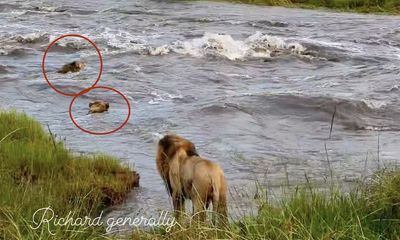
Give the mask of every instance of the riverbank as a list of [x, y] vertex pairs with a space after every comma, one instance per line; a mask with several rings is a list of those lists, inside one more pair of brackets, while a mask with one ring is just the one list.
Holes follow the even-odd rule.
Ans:
[[396, 15], [400, 14], [400, 2], [396, 0], [327, 0], [323, 1], [315, 0], [222, 0], [225, 1], [239, 3], [260, 5], [273, 6], [279, 6], [291, 8], [319, 9], [323, 8], [326, 9], [331, 9], [336, 11], [351, 12], [363, 13], [386, 14], [391, 14]]
[[25, 114], [14, 112], [0, 112], [0, 239], [90, 239], [101, 236], [105, 233], [104, 228], [99, 226], [95, 227], [79, 226], [58, 226], [54, 224], [44, 224], [35, 229], [35, 223], [32, 218], [33, 214], [39, 209], [49, 207], [59, 216], [66, 216], [71, 212], [74, 217], [97, 217], [101, 211], [108, 206], [121, 203], [133, 187], [138, 186], [139, 182], [139, 176], [124, 165], [117, 159], [104, 155], [77, 155], [68, 150], [56, 136], [47, 133], [39, 123]]

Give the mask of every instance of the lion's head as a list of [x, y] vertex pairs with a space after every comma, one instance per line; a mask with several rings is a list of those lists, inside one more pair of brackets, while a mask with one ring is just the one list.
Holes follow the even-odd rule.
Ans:
[[110, 107], [109, 103], [101, 100], [97, 100], [89, 103], [89, 112], [87, 113], [101, 113], [107, 111], [108, 111], [109, 107]]
[[196, 149], [194, 144], [188, 140], [177, 135], [172, 134], [168, 134], [158, 141], [157, 155], [156, 158], [157, 168], [161, 176], [170, 189], [168, 176], [169, 168], [169, 160], [173, 158], [179, 150], [184, 150], [188, 157], [193, 156], [198, 156]]
[[83, 62], [79, 61], [74, 61], [69, 65], [71, 65], [72, 71], [79, 71], [85, 67], [87, 65]]
[[185, 150], [187, 155], [190, 156], [198, 156], [195, 146], [192, 142], [188, 140], [177, 135], [171, 134], [167, 134], [169, 135], [165, 135], [162, 139], [161, 138], [158, 144], [158, 151], [161, 156], [161, 157], [166, 158], [171, 158], [175, 155], [178, 150]]

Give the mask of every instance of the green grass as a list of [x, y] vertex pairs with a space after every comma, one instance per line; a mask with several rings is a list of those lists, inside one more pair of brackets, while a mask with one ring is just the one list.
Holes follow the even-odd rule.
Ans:
[[240, 3], [274, 6], [293, 7], [306, 8], [310, 9], [317, 8], [322, 8], [333, 9], [339, 11], [344, 11], [366, 13], [373, 13], [396, 14], [400, 14], [400, 0], [227, 0], [225, 1]]
[[223, 228], [216, 228], [211, 225], [203, 226], [192, 225], [177, 227], [169, 233], [158, 230], [153, 232], [136, 231], [132, 234], [131, 239], [263, 239], [279, 240], [288, 239], [341, 239], [345, 240], [360, 239], [366, 240], [389, 239], [400, 240], [400, 170], [396, 170], [389, 172], [381, 172], [374, 175], [372, 179], [360, 185], [350, 193], [345, 193], [329, 184], [330, 191], [323, 192], [317, 190], [310, 184], [304, 187], [296, 187], [276, 203], [268, 202], [267, 197], [260, 199], [259, 212], [256, 216], [251, 216], [240, 219], [231, 219], [231, 223]]
[[89, 239], [101, 236], [104, 232], [104, 228], [88, 228], [71, 226], [67, 227], [50, 226], [50, 230], [56, 234], [51, 236], [45, 225], [36, 230], [32, 230], [32, 215], [37, 209], [50, 206], [58, 216], [66, 216], [71, 210], [74, 216], [82, 217], [87, 216], [96, 217], [103, 208], [109, 205], [121, 203], [136, 181], [136, 176], [128, 167], [122, 166], [119, 160], [105, 155], [76, 155], [67, 150], [61, 141], [56, 141], [55, 137], [47, 133], [39, 123], [26, 115], [15, 112], [0, 112], [0, 239]]

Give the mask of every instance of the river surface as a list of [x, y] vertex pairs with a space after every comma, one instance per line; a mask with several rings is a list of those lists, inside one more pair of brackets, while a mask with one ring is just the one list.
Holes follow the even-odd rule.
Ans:
[[[172, 208], [155, 166], [156, 140], [167, 132], [178, 133], [193, 141], [201, 155], [219, 162], [225, 171], [230, 187], [230, 206], [232, 215], [247, 211], [252, 205], [257, 181], [272, 188], [287, 184], [303, 183], [306, 176], [322, 184], [329, 176], [329, 168], [340, 182], [352, 181], [377, 169], [397, 162], [400, 151], [399, 65], [400, 61], [400, 17], [365, 15], [205, 2], [194, 2], [89, 0], [85, 1], [0, 1], [0, 108], [15, 108], [37, 118], [59, 136], [65, 137], [67, 146], [77, 153], [103, 152], [116, 156], [137, 170], [141, 176], [141, 187], [132, 191], [127, 202], [108, 213], [113, 216], [131, 216], [139, 211], [146, 212]], [[98, 47], [103, 57], [104, 67], [99, 85], [117, 89], [126, 96], [131, 104], [132, 116], [124, 128], [112, 135], [96, 136], [81, 132], [69, 119], [68, 110], [72, 98], [58, 94], [48, 86], [41, 71], [41, 62], [46, 46], [59, 36], [68, 33], [83, 34], [91, 39]], [[49, 52], [45, 66], [50, 82], [62, 92], [76, 93], [92, 85], [98, 75], [99, 59], [92, 46], [82, 39], [66, 38], [59, 41]], [[128, 111], [125, 102], [117, 93], [103, 89], [96, 89], [77, 98], [72, 107], [73, 116], [80, 126], [91, 131], [111, 131], [125, 120]], [[86, 115], [88, 102], [100, 98], [110, 102], [110, 111], [104, 114]], [[58, 74], [56, 69], [73, 60], [84, 60], [87, 65], [81, 73]], [[330, 129], [335, 106], [336, 110], [331, 136]]]

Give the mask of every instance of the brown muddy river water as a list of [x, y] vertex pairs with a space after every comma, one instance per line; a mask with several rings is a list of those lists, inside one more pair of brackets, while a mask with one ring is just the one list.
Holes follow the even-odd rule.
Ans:
[[[324, 144], [326, 144], [332, 170], [339, 180], [347, 182], [374, 171], [380, 163], [381, 167], [396, 163], [400, 154], [399, 66], [400, 62], [400, 17], [350, 14], [205, 2], [194, 2], [89, 0], [85, 1], [0, 1], [0, 107], [5, 109], [14, 108], [24, 111], [50, 126], [54, 133], [66, 138], [66, 145], [74, 151], [82, 153], [103, 152], [120, 158], [136, 168], [141, 176], [141, 187], [134, 190], [126, 203], [111, 210], [109, 216], [126, 216], [172, 208], [155, 166], [155, 152], [157, 137], [169, 131], [183, 135], [195, 143], [200, 155], [218, 161], [224, 169], [231, 189], [230, 204], [232, 216], [253, 210], [252, 206], [256, 180], [274, 187], [285, 184], [287, 176], [290, 184], [303, 183], [306, 173], [312, 180], [323, 183], [329, 174]], [[116, 88], [129, 98], [133, 115], [124, 129], [110, 135], [94, 136], [78, 130], [68, 118], [68, 108], [72, 98], [57, 94], [46, 83], [41, 72], [41, 61], [47, 45], [59, 35], [76, 32], [88, 37], [100, 48], [104, 62], [104, 69], [99, 85]], [[65, 38], [53, 47], [46, 61], [46, 69], [55, 86], [64, 92], [75, 93], [90, 85], [98, 75], [99, 61], [94, 49], [83, 40]], [[82, 126], [94, 131], [109, 131], [126, 119], [127, 109], [122, 98], [112, 92], [99, 89], [76, 99], [72, 109], [75, 120]], [[110, 102], [110, 112], [102, 115], [87, 115], [87, 103], [101, 96]], [[76, 59], [84, 60], [88, 64], [83, 72], [60, 75], [55, 72], [63, 64]], [[329, 140], [330, 124], [335, 105], [337, 109], [332, 135]], [[379, 162], [377, 157], [379, 137]]]

